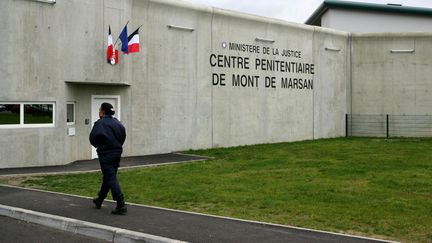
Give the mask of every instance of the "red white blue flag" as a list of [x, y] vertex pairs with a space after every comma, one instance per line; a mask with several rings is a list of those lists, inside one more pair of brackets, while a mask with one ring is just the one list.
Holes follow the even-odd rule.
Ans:
[[113, 58], [113, 41], [111, 31], [110, 25], [109, 27], [108, 37], [107, 44], [107, 62], [110, 63], [111, 63], [111, 59]]
[[129, 53], [138, 52], [140, 51], [139, 34], [139, 28], [137, 28], [128, 38], [128, 49]]
[[126, 24], [123, 29], [121, 33], [120, 34], [119, 38], [121, 42], [121, 50], [126, 54], [130, 53], [129, 52], [128, 47], [128, 39], [127, 28], [127, 24]]

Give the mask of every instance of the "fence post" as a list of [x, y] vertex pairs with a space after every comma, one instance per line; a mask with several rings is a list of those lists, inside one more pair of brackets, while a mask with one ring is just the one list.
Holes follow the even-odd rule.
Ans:
[[348, 115], [347, 113], [345, 116], [345, 121], [346, 125], [345, 123], [346, 127], [346, 137], [350, 136], [349, 135], [348, 126], [349, 128], [348, 123], [348, 118], [349, 120]]
[[386, 137], [389, 138], [389, 116], [390, 115], [386, 114]]

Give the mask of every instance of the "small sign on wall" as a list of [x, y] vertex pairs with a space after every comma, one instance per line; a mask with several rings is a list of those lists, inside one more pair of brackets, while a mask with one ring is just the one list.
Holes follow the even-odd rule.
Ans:
[[75, 136], [76, 131], [75, 128], [76, 127], [69, 127], [68, 130], [68, 135], [71, 136]]

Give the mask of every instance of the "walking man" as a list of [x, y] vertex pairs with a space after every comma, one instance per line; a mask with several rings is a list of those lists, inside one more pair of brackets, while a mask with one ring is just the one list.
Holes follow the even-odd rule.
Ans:
[[96, 209], [100, 209], [102, 204], [108, 193], [111, 189], [113, 199], [117, 202], [117, 206], [112, 212], [112, 214], [125, 215], [127, 211], [127, 207], [126, 207], [123, 194], [116, 176], [120, 161], [121, 155], [123, 150], [122, 146], [125, 140], [126, 136], [125, 128], [117, 119], [113, 117], [115, 113], [113, 106], [108, 103], [102, 103], [99, 112], [100, 119], [96, 121], [90, 134], [90, 142], [95, 148], [96, 146], [103, 177], [103, 181], [97, 198], [92, 199]]

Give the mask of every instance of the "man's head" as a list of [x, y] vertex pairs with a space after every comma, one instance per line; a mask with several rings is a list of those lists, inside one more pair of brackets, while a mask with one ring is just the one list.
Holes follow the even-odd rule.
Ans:
[[101, 118], [105, 115], [114, 115], [115, 113], [115, 111], [113, 107], [110, 103], [102, 103], [99, 110], [99, 117]]

